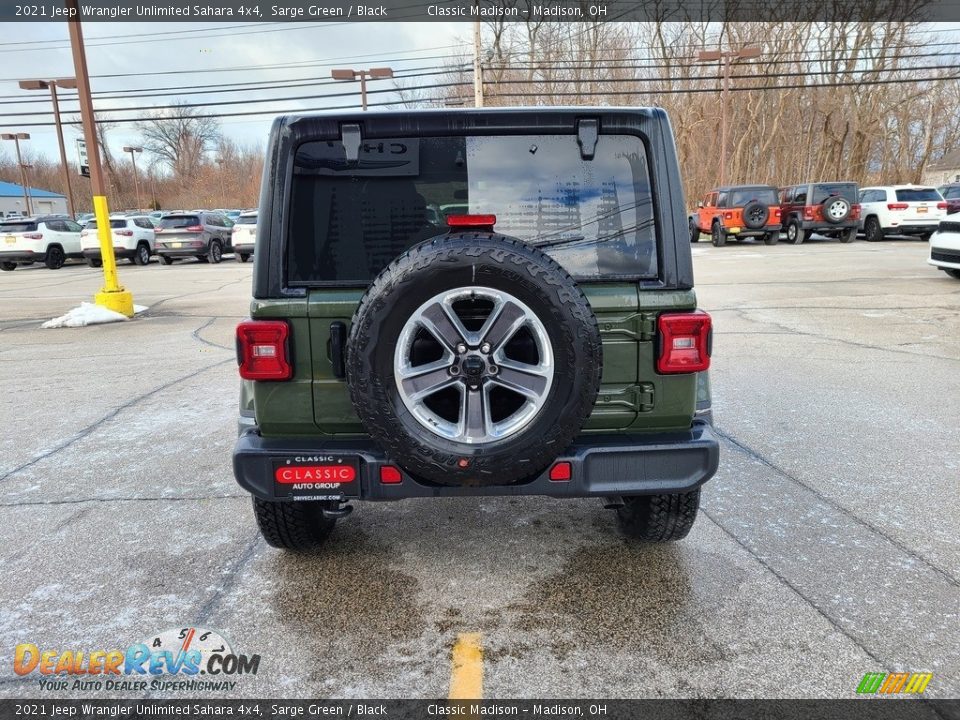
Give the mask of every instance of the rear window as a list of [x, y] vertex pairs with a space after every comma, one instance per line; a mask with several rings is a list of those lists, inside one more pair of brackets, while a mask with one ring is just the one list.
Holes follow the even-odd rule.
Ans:
[[946, 187], [943, 191], [943, 197], [946, 199], [960, 199], [960, 186], [953, 186], [951, 187]]
[[28, 222], [8, 223], [0, 223], [0, 233], [11, 233], [34, 232], [38, 227], [36, 222]]
[[165, 229], [177, 229], [200, 225], [200, 220], [198, 216], [194, 215], [183, 215], [179, 216], [167, 216], [161, 219], [159, 227]]
[[823, 203], [828, 197], [837, 196], [843, 197], [853, 203], [858, 203], [858, 186], [853, 183], [833, 183], [831, 184], [820, 184], [814, 185], [812, 198], [810, 200], [810, 205], [818, 205]]
[[900, 189], [896, 190], [896, 197], [898, 201], [903, 202], [932, 201], [940, 201], [941, 197], [935, 188], [911, 188], [909, 189]]
[[775, 205], [780, 203], [775, 189], [771, 187], [769, 188], [752, 188], [738, 189], [730, 191], [729, 207], [741, 207], [754, 200], [767, 205]]
[[256, 225], [257, 221], [257, 215], [242, 215], [237, 218], [236, 223], [238, 225]]
[[655, 277], [658, 269], [651, 187], [644, 146], [638, 136], [600, 135], [592, 161], [582, 161], [576, 135], [523, 135], [402, 138], [369, 140], [362, 147], [358, 161], [348, 164], [342, 142], [320, 141], [301, 144], [295, 156], [287, 250], [287, 278], [290, 283], [318, 282], [368, 283], [396, 256], [419, 242], [447, 231], [446, 215], [468, 213], [497, 215], [496, 230], [541, 247], [576, 278]]
[[[110, 227], [113, 229], [122, 229], [127, 227], [127, 221], [124, 219], [110, 219]], [[96, 219], [91, 219], [86, 225], [86, 229], [97, 229], [97, 223]]]

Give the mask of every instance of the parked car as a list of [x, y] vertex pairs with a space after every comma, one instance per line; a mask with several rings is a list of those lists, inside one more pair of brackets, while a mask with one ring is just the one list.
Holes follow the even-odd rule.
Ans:
[[781, 211], [776, 188], [766, 185], [720, 186], [708, 192], [698, 204], [697, 212], [690, 216], [690, 238], [692, 243], [698, 242], [701, 233], [709, 233], [714, 247], [724, 246], [728, 238], [741, 239], [749, 237], [762, 237], [767, 245], [777, 244], [781, 227], [780, 217]]
[[233, 228], [232, 244], [235, 255], [238, 260], [245, 263], [254, 254], [257, 228], [257, 211], [245, 211], [240, 214]]
[[926, 241], [930, 239], [941, 221], [946, 215], [947, 203], [935, 188], [911, 185], [896, 185], [892, 186], [869, 187], [861, 189], [859, 196], [861, 207], [861, 226], [867, 241], [880, 241], [886, 235], [915, 235]]
[[11, 271], [19, 265], [26, 265], [41, 261], [50, 269], [60, 269], [67, 258], [82, 258], [80, 245], [82, 227], [66, 215], [47, 215], [12, 219], [7, 218], [0, 222], [0, 270]]
[[937, 188], [938, 191], [947, 203], [947, 214], [951, 214], [960, 212], [960, 183], [951, 183]]
[[[147, 266], [155, 250], [155, 236], [154, 227], [147, 216], [123, 216], [111, 215], [110, 224], [114, 254], [117, 259], [129, 259], [132, 263]], [[96, 218], [90, 220], [81, 233], [81, 252], [91, 267], [100, 267], [102, 263], [101, 249]]]
[[95, 217], [94, 213], [81, 213], [76, 216], [76, 222], [85, 227], [89, 221]]
[[156, 229], [156, 253], [165, 265], [171, 265], [176, 258], [196, 257], [201, 262], [220, 263], [225, 252], [232, 252], [232, 222], [222, 214], [204, 211], [165, 215]]
[[859, 228], [860, 208], [858, 201], [858, 185], [852, 182], [821, 182], [792, 185], [780, 190], [781, 216], [787, 241], [798, 245], [814, 233], [848, 242], [855, 240]]
[[960, 280], [960, 221], [952, 220], [944, 220], [939, 223], [938, 230], [930, 239], [930, 252], [928, 263], [942, 270], [951, 277]]
[[[720, 451], [709, 410], [710, 316], [697, 308], [679, 168], [669, 120], [660, 108], [555, 108], [379, 112], [375, 128], [361, 113], [290, 116], [273, 121], [258, 227], [251, 318], [236, 328], [241, 390], [240, 436], [233, 452], [234, 477], [253, 497], [254, 516], [268, 544], [302, 550], [322, 543], [353, 501], [504, 495], [598, 498], [617, 512], [622, 531], [637, 541], [670, 541], [686, 537], [697, 516], [701, 486], [716, 472]], [[419, 157], [343, 164], [343, 158], [377, 152], [377, 147], [414, 148]], [[439, 204], [457, 199], [461, 192], [463, 212], [448, 214], [443, 228], [429, 222], [426, 197]]]

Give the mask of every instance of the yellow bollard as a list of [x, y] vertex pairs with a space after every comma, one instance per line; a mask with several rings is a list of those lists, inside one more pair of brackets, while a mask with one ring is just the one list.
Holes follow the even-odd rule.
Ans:
[[134, 312], [133, 295], [119, 284], [114, 253], [107, 198], [103, 196], [93, 196], [93, 202], [101, 251], [102, 265], [104, 276], [104, 286], [94, 297], [95, 304], [125, 315], [133, 318]]

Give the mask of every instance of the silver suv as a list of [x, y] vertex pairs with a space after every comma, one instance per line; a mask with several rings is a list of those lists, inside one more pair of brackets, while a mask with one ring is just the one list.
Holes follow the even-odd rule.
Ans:
[[156, 239], [155, 251], [165, 265], [171, 265], [176, 258], [196, 257], [200, 262], [220, 263], [224, 253], [232, 252], [232, 229], [234, 223], [221, 213], [205, 211], [198, 211], [164, 215], [155, 231]]

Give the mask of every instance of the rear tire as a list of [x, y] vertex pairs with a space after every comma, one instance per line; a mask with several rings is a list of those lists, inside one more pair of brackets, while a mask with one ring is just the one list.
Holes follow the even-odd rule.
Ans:
[[714, 222], [711, 229], [711, 236], [712, 244], [716, 247], [723, 247], [726, 243], [727, 237], [727, 233], [721, 226], [719, 222]]
[[928, 233], [924, 233], [919, 236], [920, 239], [925, 242], [929, 242], [930, 239], [934, 233], [932, 232], [926, 232]]
[[853, 227], [848, 230], [840, 235], [841, 242], [846, 243], [850, 243], [856, 240], [857, 234], [857, 228]]
[[324, 517], [322, 511], [325, 503], [312, 501], [288, 502], [266, 501], [253, 497], [254, 514], [261, 533], [268, 544], [274, 547], [288, 550], [301, 551], [314, 550], [321, 546], [330, 534], [335, 524], [336, 519]]
[[775, 245], [779, 242], [779, 238], [780, 234], [779, 231], [774, 231], [764, 236], [764, 243], [767, 245]]
[[0, 270], [5, 271], [11, 271], [16, 270], [17, 264], [13, 262], [2, 262], [0, 265]]
[[866, 219], [864, 226], [864, 231], [865, 239], [870, 242], [875, 242], [883, 240], [883, 232], [878, 220], [874, 215]]
[[47, 249], [45, 260], [45, 266], [49, 269], [54, 270], [59, 269], [65, 264], [65, 255], [63, 249], [58, 246], [52, 246]]
[[250, 255], [245, 253], [239, 253], [241, 254], [237, 254], [237, 259], [242, 263], [246, 263], [249, 259]]
[[92, 268], [102, 268], [102, 259], [88, 258], [87, 261], [88, 266]]
[[219, 241], [212, 241], [208, 253], [207, 258], [211, 263], [218, 264], [222, 261], [222, 248]]
[[163, 264], [168, 266], [173, 264], [174, 260], [172, 257], [162, 255], [161, 254], [160, 259]]
[[948, 268], [942, 268], [947, 275], [955, 279], [960, 280], [960, 270], [956, 269]]
[[699, 489], [688, 493], [635, 496], [623, 498], [625, 504], [617, 509], [618, 522], [621, 532], [628, 537], [644, 542], [666, 542], [680, 540], [687, 536], [695, 521], [699, 507], [700, 493]]
[[806, 233], [797, 219], [791, 219], [788, 223], [786, 233], [788, 241], [796, 245], [802, 244], [805, 239]]

